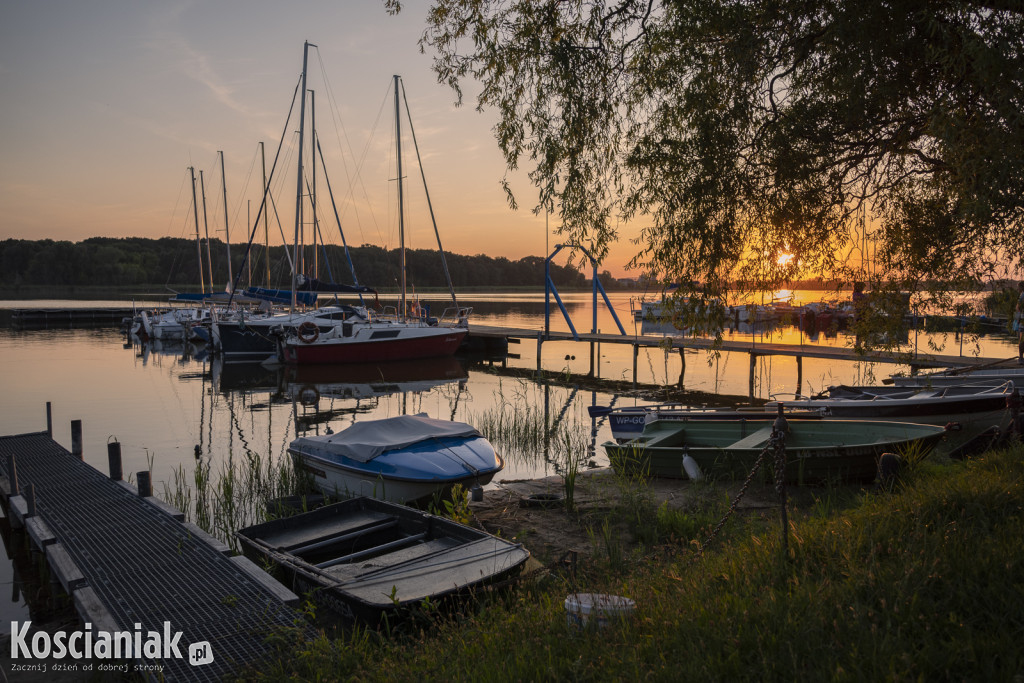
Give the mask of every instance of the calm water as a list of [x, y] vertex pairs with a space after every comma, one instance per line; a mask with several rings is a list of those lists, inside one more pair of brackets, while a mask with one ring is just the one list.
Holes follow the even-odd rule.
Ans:
[[[125, 475], [152, 467], [155, 493], [160, 496], [180, 467], [190, 477], [195, 464], [195, 447], [216, 473], [221, 463], [248, 455], [277, 459], [285, 458], [288, 443], [298, 435], [340, 430], [355, 421], [415, 412], [482, 425], [513, 419], [532, 426], [557, 421], [579, 436], [571, 450], [496, 442], [507, 464], [495, 481], [545, 476], [559, 472], [567, 457], [577, 458], [587, 466], [608, 466], [600, 443], [609, 438], [608, 425], [590, 420], [587, 405], [634, 405], [647, 402], [634, 396], [596, 392], [556, 383], [543, 384], [502, 374], [501, 363], [449, 359], [373, 367], [295, 369], [224, 365], [200, 351], [127, 342], [117, 329], [78, 329], [18, 330], [0, 328], [3, 387], [0, 408], [0, 434], [11, 434], [45, 430], [45, 402], [51, 401], [55, 439], [70, 449], [70, 420], [83, 420], [85, 461], [106, 472], [106, 444], [114, 439], [121, 442]], [[686, 354], [685, 389], [722, 395], [721, 404], [745, 400], [749, 387], [749, 362], [747, 353], [723, 354], [717, 360], [703, 352]], [[544, 294], [466, 296], [460, 303], [473, 306], [475, 323], [541, 329], [544, 323]], [[902, 367], [891, 365], [804, 360], [802, 392], [806, 394], [836, 383], [874, 383]], [[759, 358], [754, 385], [757, 398], [797, 391], [796, 361], [792, 358]], [[680, 355], [650, 348], [639, 353], [637, 380], [646, 384], [675, 385], [680, 378]], [[554, 374], [588, 372], [589, 345], [553, 342], [543, 345], [544, 369]], [[632, 347], [606, 344], [600, 346], [599, 375], [604, 378], [632, 380]], [[1015, 353], [1015, 342], [1006, 335], [988, 335], [975, 344], [964, 342], [964, 354], [1007, 358]], [[811, 344], [794, 326], [771, 331], [743, 329], [726, 333], [727, 338]], [[589, 331], [593, 322], [590, 294], [563, 296], [577, 330]], [[505, 360], [506, 367], [532, 369], [536, 367], [536, 343], [511, 344], [509, 350], [521, 357]], [[611, 301], [628, 335], [641, 332], [631, 313], [629, 295], [614, 295]], [[59, 306], [126, 305], [122, 302], [0, 302], [0, 308]], [[915, 339], [922, 351], [935, 344], [955, 356], [961, 341], [949, 335]], [[0, 604], [0, 619], [26, 618], [21, 599]], [[596, 327], [606, 332], [617, 329], [611, 314], [601, 306]], [[11, 564], [0, 562], [0, 581], [11, 587]], [[551, 329], [569, 329], [554, 304]], [[814, 343], [844, 346], [852, 342], [842, 335]], [[817, 293], [798, 293], [797, 302], [813, 299]]]

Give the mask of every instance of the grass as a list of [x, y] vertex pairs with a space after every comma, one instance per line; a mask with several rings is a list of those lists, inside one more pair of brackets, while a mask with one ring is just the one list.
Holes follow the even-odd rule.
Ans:
[[[356, 628], [337, 639], [284, 640], [280, 657], [243, 677], [336, 680], [413, 680], [420, 678], [463, 680], [937, 680], [1012, 681], [1024, 671], [1024, 650], [1018, 644], [1024, 628], [1024, 557], [1024, 448], [1016, 447], [962, 463], [922, 465], [890, 491], [860, 492], [833, 491], [791, 504], [788, 555], [781, 554], [777, 509], [734, 517], [713, 547], [696, 560], [691, 529], [679, 529], [680, 539], [642, 547], [611, 562], [591, 562], [579, 567], [574, 580], [556, 573], [522, 584], [513, 592], [483, 599], [472, 609], [449, 619], [440, 617], [398, 635]], [[567, 630], [563, 601], [574, 589], [628, 596], [638, 604], [635, 616], [614, 628], [577, 634]], [[704, 513], [710, 521], [722, 505], [721, 495], [709, 493]], [[612, 518], [596, 532], [604, 543], [615, 544]]]
[[190, 478], [183, 465], [174, 470], [173, 485], [164, 484], [163, 499], [184, 513], [186, 521], [191, 521], [205, 531], [225, 542], [237, 553], [238, 549], [235, 533], [238, 529], [265, 521], [269, 518], [266, 501], [312, 490], [310, 479], [293, 468], [290, 458], [274, 459], [247, 450], [241, 458], [230, 457], [222, 463], [219, 470], [213, 471], [209, 461], [197, 459]]

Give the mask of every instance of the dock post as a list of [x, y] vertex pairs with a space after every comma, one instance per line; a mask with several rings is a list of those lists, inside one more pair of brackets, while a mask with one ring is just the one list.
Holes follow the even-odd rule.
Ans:
[[122, 480], [123, 476], [121, 453], [121, 446], [119, 442], [115, 441], [107, 443], [109, 474], [109, 478], [114, 481], [118, 481]]
[[149, 471], [141, 471], [137, 473], [137, 481], [138, 495], [141, 497], [152, 497], [151, 472]]
[[15, 454], [11, 453], [8, 458], [7, 466], [10, 492], [9, 495], [13, 497], [20, 494]]
[[680, 388], [684, 387], [684, 381], [686, 365], [685, 354], [685, 347], [680, 346], [678, 349], [681, 362], [681, 366], [678, 384]]
[[48, 401], [46, 404], [46, 415], [47, 435], [52, 438], [53, 434], [52, 423], [52, 403]]
[[71, 438], [72, 446], [71, 450], [72, 454], [80, 459], [83, 459], [82, 426], [82, 420], [71, 420]]
[[635, 343], [631, 346], [633, 346], [633, 383], [635, 388], [637, 382], [637, 369], [638, 361], [639, 345]]
[[755, 383], [756, 367], [757, 357], [755, 353], [751, 352], [750, 355], [749, 382], [749, 398], [754, 398]]
[[798, 355], [796, 356], [797, 366], [797, 372], [796, 393], [798, 396], [801, 392], [802, 386], [802, 356]]
[[34, 488], [34, 484], [30, 483], [27, 488], [26, 495], [26, 502], [27, 508], [26, 517], [32, 517], [36, 515], [36, 500]]
[[538, 373], [541, 372], [542, 346], [543, 335], [541, 331], [538, 331], [537, 338], [536, 369]]

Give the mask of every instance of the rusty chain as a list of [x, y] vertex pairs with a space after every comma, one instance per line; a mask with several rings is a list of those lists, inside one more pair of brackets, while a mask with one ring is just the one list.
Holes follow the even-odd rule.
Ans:
[[701, 557], [704, 551], [719, 534], [727, 522], [736, 511], [740, 502], [750, 486], [768, 454], [773, 454], [775, 459], [776, 475], [776, 490], [782, 500], [783, 538], [784, 549], [786, 545], [786, 533], [787, 523], [786, 516], [785, 467], [786, 462], [785, 445], [785, 434], [787, 430], [787, 423], [780, 413], [773, 426], [773, 430], [768, 442], [759, 455], [746, 479], [724, 515], [706, 539], [699, 547], [694, 557], [695, 561]]

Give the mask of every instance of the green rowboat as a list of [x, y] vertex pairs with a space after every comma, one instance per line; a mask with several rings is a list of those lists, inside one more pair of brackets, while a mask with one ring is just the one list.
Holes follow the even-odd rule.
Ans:
[[[773, 426], [769, 423], [739, 419], [715, 421], [655, 421], [647, 424], [639, 437], [621, 444], [610, 441], [603, 444], [615, 472], [635, 475], [683, 478], [688, 476], [683, 457], [688, 456], [693, 460], [687, 462], [691, 478], [743, 479], [748, 475], [759, 456], [769, 444]], [[884, 421], [820, 420], [791, 420], [787, 421], [785, 440], [787, 481], [798, 484], [870, 482], [876, 478], [879, 457], [886, 452], [904, 454], [929, 452], [943, 437], [946, 428], [939, 426]], [[773, 456], [768, 456], [761, 472], [769, 473], [773, 468]]]

